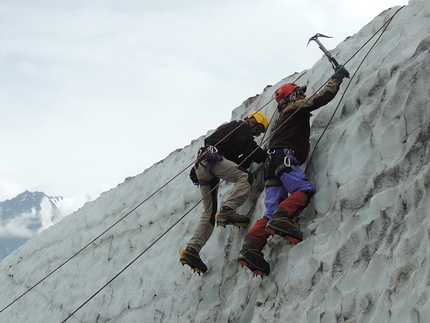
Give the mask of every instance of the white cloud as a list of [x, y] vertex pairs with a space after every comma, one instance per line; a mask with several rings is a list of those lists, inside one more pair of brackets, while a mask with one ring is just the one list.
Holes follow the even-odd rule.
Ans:
[[26, 190], [17, 183], [7, 179], [4, 179], [0, 180], [0, 200], [3, 201], [11, 198]]
[[15, 218], [0, 221], [0, 237], [5, 238], [17, 237], [24, 238], [30, 238], [35, 235], [33, 231], [27, 227], [32, 223], [34, 219], [35, 215], [34, 213], [24, 213], [19, 216], [13, 217]]
[[184, 146], [230, 118], [231, 111], [249, 97], [261, 92], [266, 85], [276, 83], [287, 75], [310, 67], [323, 55], [314, 43], [306, 47], [307, 40], [317, 32], [329, 34], [335, 38], [323, 40], [328, 48], [332, 48], [347, 36], [355, 32], [381, 10], [361, 2], [367, 11], [361, 14], [353, 1], [339, 2], [257, 0], [204, 2], [198, 1], [110, 1], [74, 1], [70, 3], [55, 1], [18, 1], [2, 4], [0, 15], [3, 28], [0, 32], [0, 103], [7, 118], [0, 118], [0, 144], [5, 155], [0, 161], [0, 200], [13, 197], [3, 187], [12, 181], [24, 189], [44, 191], [49, 195], [77, 196], [89, 194], [97, 196], [101, 191], [115, 186], [127, 177], [138, 174], [176, 149]]

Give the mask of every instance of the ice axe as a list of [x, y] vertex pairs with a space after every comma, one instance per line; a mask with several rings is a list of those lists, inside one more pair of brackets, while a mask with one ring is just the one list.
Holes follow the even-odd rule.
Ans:
[[308, 42], [308, 45], [311, 41], [315, 41], [318, 45], [319, 47], [324, 53], [332, 64], [334, 68], [338, 65], [339, 65], [335, 58], [331, 55], [331, 54], [323, 45], [318, 39], [318, 37], [331, 38], [333, 38], [332, 37], [317, 33], [317, 34], [310, 38]]

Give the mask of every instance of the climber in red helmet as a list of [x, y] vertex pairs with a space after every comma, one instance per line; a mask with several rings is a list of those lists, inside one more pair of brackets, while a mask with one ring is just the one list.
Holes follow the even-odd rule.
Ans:
[[338, 91], [343, 78], [350, 75], [343, 65], [338, 65], [333, 76], [320, 92], [307, 99], [305, 94], [306, 86], [299, 86], [290, 82], [279, 87], [275, 94], [275, 98], [278, 104], [277, 108], [280, 114], [270, 141], [268, 153], [265, 164], [265, 185], [266, 189], [265, 202], [266, 210], [262, 218], [257, 221], [247, 234], [238, 258], [238, 262], [260, 276], [268, 275], [270, 271], [270, 266], [265, 260], [261, 250], [266, 245], [268, 237], [275, 234], [281, 236], [290, 243], [296, 244], [303, 240], [303, 234], [295, 225], [293, 221], [307, 206], [315, 191], [314, 185], [307, 179], [305, 174], [300, 167], [305, 161], [309, 152], [310, 122], [311, 111], [315, 110], [327, 104], [334, 98]]

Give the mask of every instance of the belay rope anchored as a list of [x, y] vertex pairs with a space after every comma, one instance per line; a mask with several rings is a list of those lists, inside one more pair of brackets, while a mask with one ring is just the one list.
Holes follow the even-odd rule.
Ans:
[[356, 55], [382, 30], [382, 32], [368, 51], [351, 77], [351, 81], [347, 85], [332, 115], [320, 136], [317, 141], [308, 160], [305, 172], [307, 171], [309, 166], [311, 163], [313, 155], [318, 145], [328, 128], [335, 115], [339, 108], [341, 102], [342, 102], [345, 95], [352, 81], [365, 60], [376, 45], [385, 32], [391, 22], [398, 12], [406, 6], [402, 6], [371, 36], [349, 59], [345, 63], [345, 65], [352, 60], [352, 58]]
[[[192, 210], [198, 206], [198, 204], [206, 197], [203, 197], [195, 203], [187, 212], [176, 221], [147, 247], [128, 264], [96, 292], [90, 297], [82, 304], [65, 318], [62, 322], [63, 323], [67, 321], [71, 317], [80, 309], [84, 306], [105, 288], [134, 263], [153, 246], [170, 231], [189, 214]], [[242, 123], [234, 129], [217, 143], [213, 146], [216, 146], [232, 133], [238, 129], [244, 123]], [[206, 196], [212, 193], [224, 180], [221, 180], [217, 185], [206, 194]], [[174, 178], [178, 176], [189, 167], [197, 161], [193, 161], [190, 165], [179, 173]], [[269, 104], [273, 99], [272, 99], [258, 110], [259, 111]], [[247, 157], [242, 161], [240, 165], [245, 162], [249, 158]], [[139, 206], [143, 204], [142, 202]]]
[[[84, 250], [105, 234], [120, 222], [160, 191], [195, 163], [195, 161], [192, 162], [150, 195], [115, 222], [95, 238], [45, 276], [35, 284], [6, 306], [0, 310], [0, 314], [8, 308], [27, 294], [53, 274]], [[65, 322], [98, 294], [140, 258], [144, 254], [159, 241], [180, 222], [204, 199], [202, 198], [174, 223], [129, 263], [121, 270], [109, 280], [102, 287], [83, 303], [66, 317], [62, 322]], [[396, 11], [392, 17], [387, 20], [381, 28], [377, 30], [369, 40], [361, 47], [354, 54], [345, 64], [345, 65], [375, 37], [377, 33], [384, 29], [380, 36], [368, 52], [351, 78], [352, 80], [372, 49], [374, 48], [381, 37], [394, 17], [404, 6]], [[331, 119], [330, 119], [326, 128], [321, 135], [316, 144], [308, 161], [307, 165], [311, 164], [312, 157], [315, 150], [336, 112], [350, 84], [348, 84], [335, 110]], [[261, 145], [270, 140], [272, 136], [268, 136], [268, 139], [262, 140]], [[273, 99], [273, 98], [260, 108], [259, 111], [269, 104]], [[223, 182], [222, 180], [214, 189]], [[312, 96], [308, 98], [308, 100], [312, 98]], [[315, 93], [316, 93], [320, 90], [318, 89]], [[232, 131], [233, 133], [237, 128]], [[224, 137], [220, 142], [225, 139]]]

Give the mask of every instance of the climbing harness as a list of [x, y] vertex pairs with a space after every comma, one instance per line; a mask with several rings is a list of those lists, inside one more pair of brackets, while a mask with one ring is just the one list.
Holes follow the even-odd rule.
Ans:
[[278, 165], [274, 172], [277, 178], [280, 178], [283, 173], [290, 173], [292, 170], [293, 172], [292, 165], [298, 165], [298, 163], [294, 153], [294, 150], [288, 148], [284, 148], [286, 149], [283, 149], [284, 156], [283, 158], [283, 162]]
[[[217, 163], [223, 159], [222, 155], [221, 155], [216, 147], [211, 145], [206, 146], [199, 149], [197, 161], [193, 169], [197, 169], [200, 166], [204, 167], [207, 173], [214, 177], [209, 181], [198, 179], [196, 175], [198, 184], [201, 186], [213, 185], [219, 183], [219, 178], [218, 178], [212, 174], [211, 170]], [[203, 164], [204, 161], [207, 164]]]
[[[197, 161], [193, 167], [191, 168], [189, 176], [194, 185], [201, 186], [210, 185], [212, 181], [206, 181], [198, 179], [196, 172], [196, 170], [200, 165], [205, 168], [208, 173], [213, 176], [211, 172], [212, 167], [216, 165], [223, 158], [219, 153], [217, 148], [213, 146], [209, 145], [208, 146], [202, 147], [199, 150], [197, 158]], [[206, 162], [206, 165], [205, 165], [201, 162]]]

